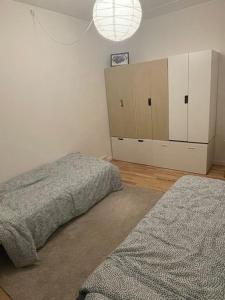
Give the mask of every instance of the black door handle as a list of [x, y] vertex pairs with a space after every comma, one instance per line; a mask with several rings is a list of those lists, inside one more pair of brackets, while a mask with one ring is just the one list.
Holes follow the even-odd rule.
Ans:
[[189, 102], [189, 96], [187, 95], [185, 95], [185, 104], [188, 104]]
[[148, 105], [151, 106], [152, 104], [152, 99], [150, 98], [148, 98]]

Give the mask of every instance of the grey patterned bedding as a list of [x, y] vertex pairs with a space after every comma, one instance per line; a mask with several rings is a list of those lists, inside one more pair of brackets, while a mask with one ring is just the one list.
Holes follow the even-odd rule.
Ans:
[[81, 290], [79, 299], [92, 300], [157, 300], [164, 299], [179, 300], [183, 299], [198, 300], [220, 300], [225, 299], [225, 182], [198, 177], [187, 176], [179, 180], [175, 185], [158, 203], [140, 223], [128, 237], [87, 280]]
[[53, 232], [62, 225], [74, 218], [84, 213], [111, 192], [121, 190], [122, 186], [118, 169], [110, 163], [78, 153], [71, 154], [53, 163], [44, 166], [14, 178], [7, 182], [0, 184], [0, 241], [12, 261], [16, 267], [23, 267], [33, 264], [38, 261], [37, 250], [42, 247]]

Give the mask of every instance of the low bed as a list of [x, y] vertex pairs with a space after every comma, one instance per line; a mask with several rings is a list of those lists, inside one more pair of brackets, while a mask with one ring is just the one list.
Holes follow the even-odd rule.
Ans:
[[189, 299], [220, 300], [225, 299], [225, 182], [198, 177], [186, 176], [179, 180], [171, 190], [167, 193], [163, 197], [127, 238], [97, 269], [84, 284], [80, 292], [79, 300], [162, 300]]
[[5, 183], [0, 184], [0, 246], [1, 244], [16, 267], [22, 267], [32, 265], [38, 261], [37, 250], [41, 248], [54, 231], [61, 226], [74, 218], [83, 214], [99, 201], [112, 192], [120, 190], [122, 186], [118, 169], [110, 163], [78, 153], [67, 155], [67, 156], [53, 163], [45, 165], [32, 171], [16, 177]]

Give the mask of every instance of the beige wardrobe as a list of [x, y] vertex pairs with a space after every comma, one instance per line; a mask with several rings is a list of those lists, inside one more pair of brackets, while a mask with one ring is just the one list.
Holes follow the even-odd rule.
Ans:
[[148, 62], [105, 69], [106, 87], [113, 157], [114, 159], [166, 168], [180, 170], [202, 174], [206, 174], [211, 166], [213, 161], [216, 117], [218, 58], [218, 54], [210, 50], [186, 54]]
[[150, 62], [111, 68], [105, 70], [106, 86], [110, 124], [111, 136], [115, 137], [126, 138], [149, 139], [160, 140], [168, 140], [169, 136], [169, 104], [168, 81], [168, 59], [163, 59]]

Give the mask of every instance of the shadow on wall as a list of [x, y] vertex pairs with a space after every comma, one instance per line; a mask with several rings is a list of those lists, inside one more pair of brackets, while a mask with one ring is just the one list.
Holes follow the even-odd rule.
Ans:
[[215, 161], [218, 162], [225, 163], [225, 55], [223, 52], [220, 56], [219, 67], [219, 71], [218, 92], [218, 96], [217, 117], [217, 123], [216, 144]]

